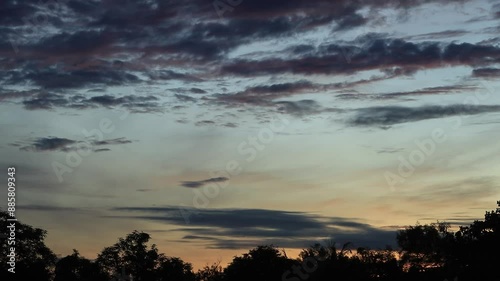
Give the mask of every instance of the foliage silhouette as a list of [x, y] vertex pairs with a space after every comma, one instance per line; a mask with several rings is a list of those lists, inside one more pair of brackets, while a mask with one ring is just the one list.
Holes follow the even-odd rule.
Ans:
[[[52, 280], [53, 276], [56, 259], [56, 255], [45, 245], [44, 240], [47, 234], [45, 230], [24, 224], [18, 221], [14, 223], [16, 228], [15, 245], [15, 253], [16, 257], [15, 268], [15, 275], [17, 280], [37, 280], [41, 281]], [[2, 241], [0, 247], [1, 251], [0, 262], [0, 266], [2, 273], [0, 273], [1, 280], [9, 280], [13, 274], [7, 271], [9, 267], [7, 254], [8, 255], [10, 246], [6, 241]], [[10, 218], [7, 212], [0, 211], [0, 227], [3, 231], [7, 230], [7, 227], [11, 222], [6, 221]]]
[[240, 256], [234, 257], [233, 261], [224, 269], [224, 281], [249, 281], [260, 280], [262, 281], [281, 280], [283, 273], [297, 262], [288, 259], [279, 249], [272, 245], [266, 245], [264, 246], [259, 246]]
[[224, 272], [222, 266], [220, 265], [220, 261], [219, 261], [209, 266], [209, 265], [204, 266], [203, 268], [198, 270], [196, 274], [196, 281], [222, 281], [224, 277]]
[[80, 256], [79, 252], [77, 250], [73, 250], [73, 254], [65, 257], [61, 259], [56, 263], [55, 272], [55, 277], [54, 281], [65, 281], [69, 280], [78, 281], [105, 281], [109, 279], [107, 277], [101, 269], [98, 264]]
[[[240, 256], [236, 256], [224, 269], [219, 262], [206, 266], [194, 273], [191, 264], [176, 257], [169, 257], [159, 252], [155, 245], [149, 245], [150, 235], [144, 232], [134, 231], [111, 246], [104, 248], [95, 261], [91, 261], [80, 256], [78, 251], [57, 261], [55, 255], [43, 244], [47, 232], [18, 222], [16, 277], [17, 280], [64, 281], [105, 281], [109, 280], [170, 281], [302, 281], [346, 280], [367, 281], [371, 280], [388, 281], [394, 280], [413, 281], [421, 280], [438, 281], [448, 280], [473, 281], [500, 281], [500, 200], [496, 210], [486, 212], [484, 220], [478, 220], [453, 232], [448, 224], [444, 222], [422, 225], [409, 226], [397, 232], [398, 249], [372, 249], [359, 246], [355, 251], [349, 243], [338, 249], [333, 241], [327, 245], [315, 244], [302, 250], [297, 259], [289, 259], [284, 251], [273, 245], [261, 245]], [[12, 275], [8, 273], [6, 259], [8, 249], [4, 242], [1, 247], [2, 253], [2, 266], [1, 280], [11, 280]], [[7, 213], [1, 211], [0, 222], [2, 228], [7, 226]]]

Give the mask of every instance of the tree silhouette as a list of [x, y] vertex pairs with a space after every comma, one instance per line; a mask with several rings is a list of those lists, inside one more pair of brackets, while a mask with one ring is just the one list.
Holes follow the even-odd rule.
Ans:
[[463, 226], [455, 233], [449, 232], [449, 225], [445, 223], [440, 223], [428, 225], [418, 225], [408, 227], [404, 230], [398, 232], [397, 239], [402, 251], [402, 262], [406, 265], [407, 277], [411, 280], [421, 279], [432, 280], [452, 280], [456, 278], [463, 281], [474, 280], [488, 280], [495, 281], [500, 280], [500, 272], [497, 268], [500, 264], [500, 200], [496, 210], [486, 212], [484, 221], [477, 220], [468, 226]]
[[355, 255], [352, 260], [358, 260], [363, 267], [362, 271], [366, 273], [368, 278], [374, 279], [385, 280], [398, 280], [401, 276], [401, 268], [398, 261], [397, 261], [395, 253], [392, 249], [388, 248], [382, 251], [380, 250], [372, 250], [368, 248], [358, 248]]
[[124, 274], [133, 276], [133, 280], [142, 281], [155, 280], [156, 270], [160, 264], [160, 258], [162, 255], [158, 253], [158, 250], [154, 244], [149, 247], [147, 244], [150, 239], [150, 235], [146, 233], [137, 231], [133, 231], [124, 238], [119, 238], [118, 242], [112, 246], [106, 248], [98, 255], [97, 262], [110, 279], [114, 276], [120, 276]]
[[[15, 271], [16, 280], [32, 280], [47, 281], [53, 278], [54, 269], [56, 258], [55, 254], [45, 245], [44, 240], [47, 234], [45, 230], [27, 225], [18, 221], [14, 223], [16, 228], [15, 245], [16, 262]], [[8, 259], [7, 255], [11, 246], [6, 243], [0, 243], [1, 255], [0, 260], [2, 272], [0, 276], [2, 280], [11, 280], [12, 274], [7, 271], [9, 267], [7, 263]], [[7, 221], [10, 217], [7, 212], [0, 211], [0, 228], [5, 231], [8, 225], [13, 222]]]
[[98, 256], [96, 262], [108, 278], [133, 280], [138, 281], [165, 281], [169, 280], [182, 281], [195, 281], [195, 275], [192, 271], [192, 265], [176, 257], [168, 257], [163, 254], [159, 253], [155, 244], [148, 246], [150, 235], [144, 232], [134, 231], [123, 238], [119, 238], [118, 242], [112, 246], [105, 248]]
[[455, 247], [458, 251], [458, 259], [460, 266], [463, 280], [500, 280], [500, 272], [499, 268], [500, 262], [500, 201], [497, 201], [497, 209], [492, 211], [487, 211], [484, 217], [484, 221], [475, 220], [470, 226], [460, 228], [456, 235], [457, 243]]
[[205, 266], [196, 273], [196, 281], [222, 281], [224, 276], [224, 274], [222, 266], [220, 265], [220, 261], [216, 262], [211, 265], [207, 265]]
[[441, 222], [436, 224], [411, 226], [406, 228], [405, 230], [398, 231], [396, 239], [402, 251], [402, 262], [413, 271], [420, 271], [424, 268], [429, 268], [442, 266], [445, 261], [447, 253], [444, 251], [448, 248], [446, 244], [452, 241], [453, 234], [448, 232], [449, 224]]
[[[115, 281], [119, 280], [152, 281], [269, 281], [277, 280], [288, 281], [322, 281], [326, 280], [361, 281], [418, 281], [422, 280], [435, 281], [451, 280], [458, 281], [500, 281], [500, 200], [496, 210], [486, 212], [483, 220], [477, 220], [468, 226], [463, 226], [451, 233], [449, 224], [441, 222], [431, 224], [410, 226], [397, 232], [398, 249], [372, 249], [359, 246], [355, 252], [349, 242], [338, 249], [333, 241], [327, 245], [315, 244], [301, 251], [297, 259], [288, 258], [285, 252], [272, 245], [259, 246], [240, 256], [236, 256], [225, 269], [220, 266], [220, 262], [208, 265], [194, 273], [190, 264], [177, 257], [170, 257], [160, 253], [154, 244], [149, 245], [150, 235], [144, 232], [134, 231], [111, 246], [104, 248], [95, 261], [91, 261], [83, 257], [76, 251], [56, 262], [56, 257], [43, 242], [47, 231], [16, 222], [16, 280], [59, 281]], [[12, 276], [7, 270], [8, 243], [2, 243], [1, 272], [0, 280], [12, 280]], [[0, 212], [0, 227], [6, 228], [8, 216], [6, 212]]]
[[240, 256], [234, 257], [233, 261], [224, 269], [224, 281], [252, 281], [256, 280], [265, 281], [281, 280], [283, 273], [294, 265], [294, 262], [285, 256], [273, 245], [267, 245], [263, 246], [259, 246]]
[[293, 275], [287, 275], [285, 280], [293, 281], [306, 280], [317, 281], [335, 278], [341, 280], [364, 280], [368, 278], [368, 274], [366, 270], [364, 271], [363, 265], [358, 258], [349, 256], [352, 254], [350, 247], [351, 243], [345, 243], [340, 250], [338, 249], [335, 242], [331, 241], [326, 245], [322, 245], [317, 243], [308, 248], [303, 250], [299, 255], [301, 264], [301, 268], [294, 267], [292, 271]]
[[158, 281], [168, 281], [172, 280], [181, 281], [195, 281], [195, 275], [192, 270], [192, 265], [183, 261], [179, 258], [175, 257], [165, 257], [160, 257], [159, 267], [157, 270]]
[[56, 264], [55, 273], [55, 277], [54, 281], [106, 281], [107, 277], [101, 270], [99, 266], [95, 263], [85, 258], [81, 257], [77, 250], [73, 250], [73, 254], [65, 257], [59, 260]]

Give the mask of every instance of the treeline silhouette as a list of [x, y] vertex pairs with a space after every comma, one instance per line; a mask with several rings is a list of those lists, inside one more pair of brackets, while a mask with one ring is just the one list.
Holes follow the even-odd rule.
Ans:
[[[328, 245], [316, 244], [302, 250], [298, 258], [289, 258], [284, 251], [272, 245], [259, 246], [240, 256], [237, 256], [224, 268], [217, 262], [195, 272], [190, 264], [177, 257], [170, 257], [160, 253], [155, 245], [149, 245], [150, 235], [143, 232], [135, 231], [118, 240], [114, 245], [104, 248], [98, 255], [96, 261], [83, 258], [76, 249], [72, 254], [60, 259], [44, 244], [47, 231], [17, 222], [15, 274], [8, 272], [7, 256], [9, 247], [6, 242], [1, 244], [1, 280], [68, 281], [98, 281], [121, 280], [152, 281], [280, 281], [373, 280], [421, 280], [500, 281], [500, 200], [497, 210], [486, 212], [484, 220], [479, 220], [454, 232], [450, 231], [450, 225], [442, 222], [431, 224], [410, 226], [397, 232], [398, 249], [376, 249], [362, 248], [352, 249], [348, 244], [337, 247], [334, 242]], [[7, 226], [7, 213], [2, 211], [0, 219], [1, 228], [5, 230]]]

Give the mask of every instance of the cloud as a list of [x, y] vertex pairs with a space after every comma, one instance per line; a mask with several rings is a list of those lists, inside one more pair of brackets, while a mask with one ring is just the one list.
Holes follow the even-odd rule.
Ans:
[[409, 36], [404, 39], [423, 40], [433, 40], [452, 37], [462, 36], [468, 34], [468, 32], [464, 30], [444, 30], [446, 31], [435, 32], [429, 33]]
[[206, 92], [205, 90], [197, 88], [192, 88], [189, 90], [191, 93], [198, 94], [205, 94]]
[[483, 78], [487, 78], [492, 79], [500, 77], [500, 69], [496, 68], [481, 68], [479, 69], [474, 69], [472, 73], [473, 76], [476, 77]]
[[122, 137], [121, 138], [109, 139], [108, 140], [96, 141], [92, 142], [92, 144], [97, 146], [106, 145], [110, 145], [125, 144], [132, 143], [132, 141]]
[[[17, 91], [0, 96], [0, 102], [20, 98], [26, 110], [53, 110], [59, 108], [78, 110], [97, 108], [123, 107], [133, 112], [148, 113], [166, 110], [159, 98], [163, 93], [145, 96], [116, 94], [108, 89], [126, 86], [139, 88], [147, 86], [159, 91], [163, 85], [173, 84], [173, 88], [182, 89], [174, 97], [181, 102], [207, 101], [199, 106], [257, 106], [269, 109], [278, 105], [284, 112], [299, 116], [324, 112], [313, 99], [303, 97], [299, 100], [282, 100], [295, 95], [326, 92], [334, 86], [320, 83], [317, 75], [328, 75], [328, 79], [368, 71], [396, 71], [374, 79], [363, 79], [354, 83], [339, 83], [338, 88], [346, 88], [393, 78], [400, 75], [410, 76], [421, 70], [459, 65], [471, 66], [479, 70], [473, 75], [480, 76], [486, 73], [480, 70], [500, 61], [500, 49], [493, 43], [466, 43], [467, 30], [451, 29], [402, 38], [397, 34], [373, 33], [387, 24], [387, 10], [396, 16], [397, 24], [403, 22], [409, 10], [423, 5], [450, 8], [463, 1], [425, 0], [403, 2], [399, 0], [379, 1], [318, 0], [313, 4], [296, 0], [280, 0], [270, 3], [263, 0], [244, 1], [221, 19], [211, 2], [197, 0], [186, 2], [158, 1], [63, 1], [52, 7], [31, 1], [22, 4], [12, 0], [6, 0], [0, 14], [4, 38], [0, 38], [0, 52], [3, 56], [0, 66], [0, 83]], [[48, 17], [47, 23], [34, 26], [26, 23], [42, 14]], [[263, 52], [245, 49], [251, 44], [273, 47]], [[357, 37], [350, 41], [337, 35], [348, 35], [351, 30]], [[265, 85], [257, 77], [262, 75], [272, 76]], [[439, 41], [449, 37], [461, 39], [453, 42]], [[20, 50], [12, 57], [13, 49], [10, 40]], [[87, 89], [103, 89], [105, 95]], [[196, 100], [194, 94], [208, 94]], [[350, 53], [346, 60], [345, 50]], [[215, 122], [221, 126], [228, 123]], [[322, 40], [307, 40], [314, 37]]]
[[78, 142], [70, 139], [54, 137], [48, 137], [46, 138], [39, 138], [34, 141], [30, 146], [25, 146], [20, 148], [20, 150], [29, 151], [41, 152], [46, 151], [65, 151], [65, 152], [76, 149], [72, 146]]
[[364, 100], [362, 99], [371, 100], [397, 99], [399, 98], [414, 97], [425, 95], [451, 94], [459, 92], [468, 91], [473, 91], [479, 88], [475, 86], [463, 85], [452, 85], [450, 86], [445, 86], [429, 87], [417, 90], [412, 91], [400, 92], [380, 93], [370, 94], [354, 93], [344, 94], [337, 95], [338, 98], [350, 100]]
[[337, 31], [340, 30], [345, 30], [349, 29], [366, 24], [369, 21], [361, 15], [354, 13], [344, 17], [338, 21], [337, 22], [337, 26], [335, 30]]
[[160, 70], [158, 71], [152, 71], [148, 72], [148, 76], [153, 80], [178, 80], [188, 82], [199, 82], [204, 80], [189, 74], [179, 73], [175, 71], [169, 70]]
[[248, 87], [243, 91], [235, 93], [216, 95], [217, 101], [231, 105], [247, 104], [265, 106], [274, 106], [273, 100], [280, 98], [291, 96], [307, 92], [316, 92], [322, 89], [326, 89], [328, 86], [321, 85], [317, 85], [305, 80], [295, 82], [274, 84], [268, 85], [263, 85]]
[[322, 108], [316, 101], [312, 100], [301, 100], [297, 101], [280, 101], [274, 103], [278, 106], [278, 110], [291, 115], [300, 116], [309, 115], [322, 112]]
[[463, 115], [474, 115], [486, 113], [500, 112], [500, 105], [467, 105], [455, 104], [457, 105], [437, 106], [405, 107], [399, 106], [387, 106], [363, 108], [356, 110], [356, 114], [348, 123], [354, 126], [384, 126], [424, 120], [438, 118]]
[[107, 108], [116, 107], [122, 107], [134, 112], [152, 112], [160, 110], [157, 97], [151, 95], [147, 96], [131, 95], [117, 97], [110, 95], [104, 95], [88, 97], [88, 98], [82, 95], [74, 95], [72, 96], [52, 93], [42, 92], [24, 100], [23, 103], [24, 107], [29, 110], [35, 110], [61, 108], [69, 108], [81, 110], [90, 108], [103, 107]]
[[198, 121], [194, 124], [197, 126], [210, 126], [218, 124], [214, 121], [210, 120], [201, 120], [203, 121]]
[[53, 206], [41, 205], [37, 205], [31, 204], [29, 205], [23, 205], [23, 208], [26, 210], [39, 211], [58, 212], [78, 212], [82, 211], [81, 209], [72, 207]]
[[56, 94], [44, 93], [40, 93], [35, 96], [27, 99], [23, 101], [25, 109], [32, 110], [47, 109], [51, 109], [55, 107], [64, 107], [66, 106], [71, 107], [69, 102], [64, 96]]
[[207, 209], [185, 210], [183, 212], [190, 212], [189, 223], [187, 227], [180, 207], [169, 206], [167, 207], [129, 207], [115, 208], [111, 210], [125, 213], [136, 212], [141, 213], [145, 215], [133, 216], [128, 215], [122, 216], [112, 216], [117, 218], [147, 220], [178, 226], [181, 227], [174, 230], [184, 233], [190, 233], [183, 237], [183, 240], [201, 240], [206, 242], [210, 247], [219, 249], [234, 248], [242, 248], [264, 244], [275, 244], [282, 247], [297, 248], [307, 247], [312, 244], [320, 237], [330, 237], [335, 241], [342, 244], [350, 242], [357, 246], [384, 247], [395, 243], [395, 232], [377, 228], [356, 219], [352, 219], [336, 217], [327, 217], [301, 212], [296, 212], [277, 210], [255, 209]]
[[228, 181], [229, 179], [225, 177], [218, 177], [216, 178], [212, 178], [204, 180], [198, 181], [185, 181], [181, 182], [181, 186], [191, 188], [196, 188], [201, 187], [209, 183], [216, 183]]
[[[79, 141], [65, 138], [53, 137], [48, 137], [44, 138], [38, 138], [31, 142], [29, 145], [23, 146], [18, 143], [11, 144], [11, 146], [15, 146], [17, 147], [22, 146], [19, 150], [26, 151], [40, 152], [53, 151], [60, 151], [65, 152], [74, 151], [79, 149], [86, 150], [94, 146], [117, 145], [132, 143], [133, 142], [125, 138], [118, 138], [98, 141], [94, 140], [88, 141]], [[99, 148], [92, 150], [95, 152], [99, 152], [110, 151], [110, 149], [106, 148]]]
[[377, 150], [377, 153], [382, 154], [386, 153], [390, 154], [395, 153], [399, 153], [405, 150], [404, 148], [393, 148], [388, 147], [384, 148]]
[[133, 74], [118, 69], [111, 63], [105, 67], [94, 67], [93, 69], [77, 70], [70, 71], [62, 69], [54, 69], [50, 68], [41, 70], [30, 65], [25, 67], [25, 70], [19, 70], [16, 75], [6, 80], [6, 83], [11, 84], [18, 84], [27, 82], [31, 82], [35, 85], [40, 87], [40, 89], [53, 90], [78, 89], [99, 86], [112, 86], [132, 84], [140, 82], [139, 78]]
[[186, 102], [194, 102], [198, 99], [185, 95], [175, 94], [175, 96], [179, 101]]
[[[443, 46], [436, 42], [415, 43], [399, 39], [385, 39], [369, 37], [355, 41], [361, 44], [341, 45], [337, 43], [326, 44], [316, 48], [315, 54], [310, 54], [303, 57], [286, 59], [281, 58], [256, 60], [240, 59], [222, 66], [222, 73], [243, 76], [252, 76], [289, 73], [309, 75], [318, 74], [350, 74], [361, 71], [372, 70], [378, 70], [391, 67], [397, 67], [402, 69], [415, 70], [442, 67], [453, 65], [486, 65], [497, 62], [500, 58], [500, 48], [493, 46], [464, 43], [457, 44], [453, 43]], [[346, 49], [350, 50], [350, 57], [347, 61], [344, 54]]]

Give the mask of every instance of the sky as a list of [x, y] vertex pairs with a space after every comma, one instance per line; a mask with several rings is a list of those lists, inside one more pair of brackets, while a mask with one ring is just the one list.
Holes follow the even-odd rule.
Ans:
[[[0, 167], [16, 167], [17, 215], [22, 222], [48, 230], [46, 243], [57, 255], [69, 255], [75, 247], [86, 258], [95, 258], [102, 249], [135, 230], [148, 232], [161, 252], [190, 262], [197, 268], [218, 260], [224, 263], [258, 245], [275, 244], [293, 256], [306, 246], [326, 241], [378, 248], [396, 244], [395, 231], [409, 225], [446, 221], [457, 227], [481, 218], [500, 198], [500, 129], [500, 26], [500, 3], [493, 1], [389, 0], [385, 1], [211, 0], [173, 1], [74, 0], [28, 1], [5, 0], [0, 5]], [[8, 200], [1, 200], [0, 207], [5, 210]]]

